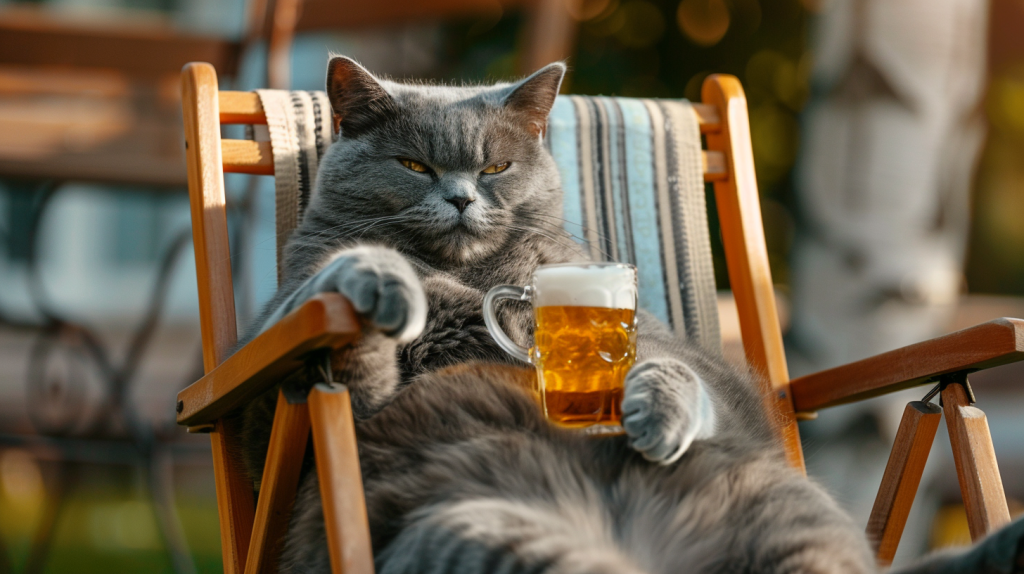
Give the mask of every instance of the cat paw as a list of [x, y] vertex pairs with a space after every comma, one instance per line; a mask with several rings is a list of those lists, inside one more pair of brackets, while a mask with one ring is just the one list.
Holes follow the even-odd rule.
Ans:
[[630, 446], [639, 452], [648, 460], [664, 464], [673, 463], [683, 455], [694, 439], [712, 436], [714, 429], [714, 412], [710, 398], [703, 382], [695, 372], [682, 362], [674, 359], [656, 359], [646, 361], [633, 367], [626, 377], [622, 410], [622, 425], [629, 438]]
[[333, 291], [345, 296], [368, 326], [401, 342], [408, 342], [417, 338], [423, 331], [426, 321], [428, 304], [422, 286], [414, 270], [404, 257], [394, 250], [380, 247], [359, 246], [338, 252], [306, 286], [315, 293]]

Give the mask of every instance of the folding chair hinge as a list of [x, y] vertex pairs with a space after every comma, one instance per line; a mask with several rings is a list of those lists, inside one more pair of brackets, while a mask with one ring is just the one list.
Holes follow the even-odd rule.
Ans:
[[973, 390], [968, 380], [968, 375], [979, 369], [968, 369], [961, 371], [951, 373], [937, 377], [938, 383], [923, 397], [922, 402], [929, 403], [937, 394], [939, 397], [939, 405], [942, 406], [941, 392], [947, 388], [950, 384], [959, 384], [965, 389], [969, 404], [974, 405], [976, 400]]
[[304, 358], [305, 368], [304, 373], [297, 373], [282, 383], [282, 391], [288, 404], [301, 404], [306, 403], [308, 395], [315, 384], [324, 383], [330, 386], [333, 382], [333, 374], [331, 366], [331, 348], [313, 350]]

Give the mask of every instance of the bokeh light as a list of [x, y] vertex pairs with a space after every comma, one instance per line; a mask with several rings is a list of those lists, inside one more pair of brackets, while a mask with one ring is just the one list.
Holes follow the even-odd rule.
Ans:
[[811, 59], [807, 53], [796, 61], [788, 58], [779, 51], [766, 49], [754, 54], [746, 64], [745, 83], [749, 98], [753, 100], [771, 99], [776, 100], [795, 112], [799, 112], [805, 103], [809, 93], [808, 82]]
[[0, 456], [0, 486], [6, 499], [14, 506], [34, 506], [42, 499], [44, 492], [42, 476], [38, 465], [33, 457], [28, 452], [17, 449], [4, 450]]
[[652, 46], [662, 38], [665, 30], [665, 24], [663, 15], [657, 6], [645, 0], [632, 0], [621, 5], [619, 10], [622, 14], [622, 24], [615, 33], [615, 36], [624, 47], [631, 48], [646, 48]]
[[599, 38], [611, 36], [615, 35], [625, 24], [625, 15], [623, 11], [619, 9], [621, 4], [616, 0], [612, 0], [607, 9], [594, 18], [588, 24], [585, 30], [590, 35]]
[[788, 174], [795, 161], [799, 142], [799, 124], [794, 114], [776, 103], [765, 102], [749, 110], [752, 146], [754, 154], [756, 175], [759, 182], [768, 185], [774, 185]]
[[989, 88], [987, 107], [989, 117], [993, 124], [1003, 131], [1014, 132], [1019, 136], [1024, 137], [1024, 77], [1017, 77], [1012, 74], [1006, 74], [993, 80]]
[[724, 37], [730, 26], [731, 20], [728, 8], [724, 0], [681, 0], [677, 10], [677, 21], [680, 29], [686, 37], [696, 44], [702, 46], [712, 46], [716, 44]]
[[98, 550], [110, 552], [122, 549], [139, 550], [160, 550], [161, 542], [152, 507], [148, 502], [140, 500], [119, 500], [93, 504], [88, 507], [89, 538], [92, 546]]
[[609, 7], [613, 9], [619, 4], [616, 0], [580, 0], [575, 2], [571, 1], [565, 2], [566, 9], [575, 20], [583, 22], [594, 19], [609, 11]]

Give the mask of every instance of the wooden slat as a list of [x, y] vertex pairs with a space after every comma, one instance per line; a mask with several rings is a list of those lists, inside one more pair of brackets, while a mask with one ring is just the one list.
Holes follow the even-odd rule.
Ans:
[[789, 388], [789, 378], [768, 258], [753, 160], [746, 100], [740, 83], [735, 77], [715, 74], [708, 77], [703, 84], [702, 101], [717, 108], [722, 127], [719, 132], [706, 134], [708, 150], [723, 153], [730, 177], [716, 181], [714, 185], [728, 271], [739, 315], [744, 350], [751, 369], [765, 377], [768, 387], [765, 394], [769, 412], [779, 414], [771, 418], [777, 421], [789, 462], [794, 468], [803, 469], [803, 456]]
[[[112, 98], [131, 97], [134, 86], [128, 77], [120, 72], [109, 70], [56, 69], [33, 67], [12, 66], [0, 63], [0, 92], [4, 97], [13, 96], [81, 97], [85, 95], [92, 98]], [[66, 118], [58, 118], [62, 121]]]
[[53, 10], [10, 6], [0, 9], [0, 61], [12, 65], [76, 68], [117, 69], [137, 78], [151, 78], [178, 73], [187, 62], [209, 62], [224, 74], [233, 75], [238, 64], [239, 48], [237, 43], [219, 37], [184, 34], [167, 25], [140, 18], [106, 18], [102, 22], [58, 16]]
[[[266, 116], [258, 96], [255, 92], [229, 91], [220, 91], [219, 96], [221, 124], [246, 124], [257, 125], [266, 124]], [[700, 103], [692, 103], [693, 107], [698, 117], [701, 133], [716, 132], [721, 129], [720, 119], [716, 108], [712, 105]]]
[[237, 339], [237, 334], [230, 262], [218, 103], [218, 84], [215, 69], [208, 64], [194, 63], [186, 66], [182, 72], [182, 93], [190, 203], [196, 263], [203, 348], [204, 367], [207, 374], [222, 362]]
[[[267, 142], [257, 142], [246, 140], [232, 140], [226, 139], [222, 142], [222, 151], [224, 171], [228, 173], [244, 173], [262, 175], [274, 175], [274, 169], [271, 144]], [[705, 181], [722, 181], [728, 177], [725, 155], [718, 151], [703, 151], [702, 156]]]
[[795, 379], [790, 385], [797, 411], [811, 411], [871, 397], [926, 383], [941, 375], [969, 369], [980, 370], [1014, 362], [1024, 359], [1024, 320], [1003, 318], [920, 343], [912, 345], [849, 364]]
[[701, 133], [706, 133], [717, 132], [721, 130], [721, 120], [717, 108], [712, 105], [701, 103], [692, 103], [693, 108], [698, 117]]
[[210, 434], [220, 530], [223, 570], [225, 574], [240, 574], [244, 572], [254, 517], [253, 484], [248, 478], [239, 456], [242, 447], [238, 429], [223, 420], [218, 420]]
[[722, 181], [728, 178], [728, 169], [724, 153], [717, 151], [702, 151], [702, 158], [705, 182]]
[[970, 405], [964, 387], [959, 384], [950, 384], [941, 392], [943, 408], [971, 536], [974, 542], [1011, 521], [985, 413], [979, 409]]
[[[198, 284], [204, 368], [210, 374], [222, 363], [237, 339], [227, 228], [224, 182], [221, 153], [217, 77], [213, 66], [201, 64], [187, 64], [182, 71], [182, 98], [190, 204]], [[201, 422], [216, 422], [211, 438], [221, 535], [224, 573], [239, 574], [243, 572], [253, 520], [253, 501], [252, 484], [239, 464], [237, 454], [240, 450], [236, 431], [223, 421], [212, 417]]]
[[941, 409], [935, 405], [914, 400], [906, 406], [869, 520], [867, 528], [867, 537], [875, 547], [879, 565], [888, 566], [892, 562], [915, 497], [941, 417]]
[[[266, 117], [258, 96], [255, 92], [221, 91], [219, 96], [220, 102], [220, 116], [222, 124], [266, 124]], [[702, 133], [716, 132], [721, 129], [720, 119], [716, 108], [712, 105], [700, 103], [692, 103], [693, 107], [698, 116]]]
[[155, 93], [159, 88], [156, 82], [136, 82], [126, 74], [109, 70], [61, 70], [0, 65], [0, 173], [7, 177], [53, 180], [91, 181], [170, 188], [177, 193], [187, 182], [185, 151], [182, 142], [181, 106], [177, 94]]
[[289, 404], [283, 391], [279, 391], [277, 404], [271, 432], [269, 447], [262, 477], [250, 544], [245, 569], [246, 574], [268, 574], [276, 572], [282, 541], [289, 525], [292, 508], [299, 482], [302, 465], [310, 433], [309, 411], [305, 403]]
[[331, 567], [333, 574], [372, 574], [374, 570], [372, 550], [349, 393], [343, 385], [316, 384], [308, 397], [313, 439]]
[[259, 175], [274, 175], [274, 166], [271, 146], [270, 142], [259, 142], [247, 140], [234, 140], [226, 139], [221, 141], [224, 173], [245, 173]]
[[245, 124], [258, 125], [267, 123], [265, 113], [258, 95], [254, 92], [226, 91], [219, 92], [220, 120], [222, 124]]
[[302, 357], [310, 351], [319, 348], [339, 348], [354, 341], [360, 335], [361, 327], [350, 303], [338, 293], [323, 293], [312, 298], [254, 339], [201, 379], [178, 393], [178, 424], [191, 426], [206, 423], [218, 418], [279, 382], [282, 377], [302, 367]]

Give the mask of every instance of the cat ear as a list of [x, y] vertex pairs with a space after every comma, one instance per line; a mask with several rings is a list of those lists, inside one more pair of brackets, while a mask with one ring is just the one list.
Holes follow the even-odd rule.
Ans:
[[566, 66], [561, 62], [550, 64], [513, 86], [503, 102], [505, 107], [518, 113], [526, 123], [526, 129], [532, 134], [542, 138], [547, 129], [547, 119], [560, 88], [562, 80], [566, 71]]
[[328, 66], [327, 80], [327, 92], [333, 111], [334, 130], [345, 137], [354, 137], [375, 125], [392, 117], [397, 112], [394, 100], [371, 73], [353, 60], [342, 56], [336, 56], [331, 59]]

